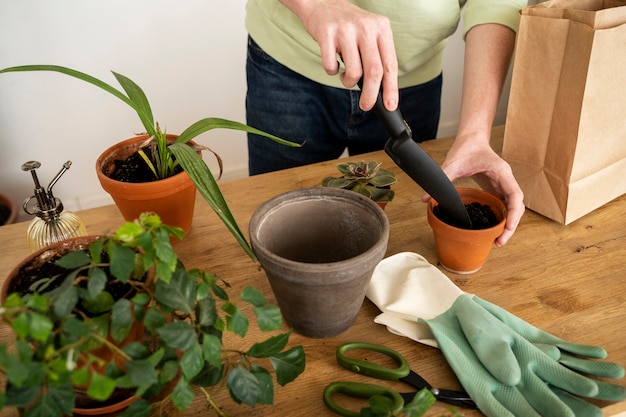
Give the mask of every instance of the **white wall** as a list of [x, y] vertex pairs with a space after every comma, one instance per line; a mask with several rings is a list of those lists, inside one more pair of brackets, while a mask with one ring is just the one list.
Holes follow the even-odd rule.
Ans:
[[[186, 0], [182, 2], [167, 0], [111, 0], [99, 2], [80, 0], [21, 0], [0, 2], [0, 68], [26, 64], [55, 64], [75, 68], [117, 85], [109, 69], [124, 74], [139, 83], [151, 102], [155, 117], [168, 132], [177, 133], [196, 120], [212, 116], [244, 121], [246, 32], [244, 26], [245, 0]], [[0, 191], [11, 195], [18, 203], [33, 193], [31, 176], [21, 170], [21, 163], [36, 159], [43, 164], [38, 172], [41, 183], [46, 186], [67, 159], [74, 164], [53, 189], [71, 211], [112, 202], [98, 183], [94, 167], [97, 156], [106, 148], [120, 139], [131, 137], [142, 128], [134, 112], [116, 98], [92, 86], [60, 74], [50, 73], [20, 73], [0, 75]], [[446, 52], [443, 105], [440, 136], [453, 135], [457, 126], [463, 53], [462, 39], [456, 34]], [[247, 155], [244, 133], [221, 130], [201, 135], [199, 142], [214, 149], [222, 156], [225, 165], [224, 180], [247, 175]], [[501, 104], [497, 122], [501, 123], [505, 120], [506, 97]], [[214, 169], [215, 164], [207, 154], [207, 159]]]

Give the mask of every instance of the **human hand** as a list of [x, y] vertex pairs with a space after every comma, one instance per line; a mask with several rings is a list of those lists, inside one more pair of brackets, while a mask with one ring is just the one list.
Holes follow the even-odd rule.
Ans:
[[363, 77], [363, 85], [361, 89], [360, 108], [365, 111], [370, 110], [375, 103], [382, 85], [383, 99], [386, 108], [391, 111], [395, 110], [398, 104], [399, 97], [397, 81], [397, 61], [390, 23], [386, 17], [366, 11], [344, 0], [322, 0], [314, 2], [295, 0], [281, 0], [281, 2], [299, 17], [308, 33], [316, 40], [320, 47], [323, 67], [329, 75], [336, 75], [340, 68], [337, 59], [339, 53], [345, 66], [345, 72], [339, 76], [344, 86], [351, 89]]
[[[490, 147], [488, 139], [480, 138], [476, 139], [472, 138], [458, 137], [448, 152], [446, 159], [442, 165], [442, 168], [451, 181], [465, 177], [472, 177], [481, 188], [503, 199], [507, 209], [507, 216], [505, 228], [502, 234], [496, 239], [495, 244], [499, 246], [505, 245], [515, 232], [525, 210], [523, 193], [513, 175], [510, 165], [504, 160]], [[430, 200], [430, 195], [424, 195], [421, 201], [426, 202]]]

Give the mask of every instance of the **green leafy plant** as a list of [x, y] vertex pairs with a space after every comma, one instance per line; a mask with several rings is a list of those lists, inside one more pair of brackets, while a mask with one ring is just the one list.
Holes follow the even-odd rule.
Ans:
[[361, 160], [359, 163], [351, 162], [338, 164], [337, 169], [342, 175], [338, 177], [327, 176], [322, 182], [322, 186], [328, 187], [348, 189], [361, 194], [371, 199], [376, 202], [392, 202], [395, 192], [389, 186], [397, 182], [395, 174], [382, 168], [380, 163], [373, 161], [366, 162]]
[[[53, 271], [46, 274], [43, 266], [36, 266], [36, 272], [44, 273], [25, 291], [12, 290], [0, 306], [0, 317], [16, 334], [15, 350], [4, 344], [0, 345], [0, 373], [4, 374], [6, 386], [0, 393], [0, 409], [5, 406], [17, 407], [25, 417], [58, 417], [71, 414], [77, 400], [76, 387], [81, 387], [91, 399], [104, 402], [123, 388], [140, 398], [127, 408], [121, 416], [144, 416], [171, 403], [180, 411], [189, 407], [198, 389], [219, 416], [227, 415], [213, 402], [212, 394], [225, 386], [234, 402], [250, 405], [273, 403], [273, 375], [261, 364], [271, 362], [277, 383], [283, 385], [293, 381], [305, 368], [305, 358], [302, 346], [287, 348], [290, 332], [276, 334], [282, 325], [281, 313], [277, 306], [269, 305], [261, 293], [247, 286], [236, 301], [227, 292], [228, 284], [213, 274], [197, 269], [186, 270], [170, 244], [170, 237], [182, 238], [182, 230], [162, 224], [158, 215], [143, 213], [138, 220], [124, 224], [113, 235], [99, 237], [85, 249], [71, 251], [56, 260], [49, 261]], [[245, 350], [239, 348], [251, 324], [240, 304], [249, 304], [261, 331], [275, 334]], [[139, 340], [130, 339], [138, 322], [142, 327]], [[225, 345], [234, 338], [235, 347]]]
[[[174, 175], [176, 168], [179, 164], [189, 176], [202, 196], [210, 205], [245, 251], [252, 259], [256, 258], [230, 210], [213, 175], [206, 164], [196, 150], [186, 144], [192, 139], [209, 130], [219, 128], [237, 130], [253, 133], [270, 139], [287, 146], [297, 147], [302, 145], [276, 137], [242, 123], [219, 118], [204, 118], [194, 123], [184, 130], [173, 143], [168, 146], [165, 133], [160, 128], [153, 116], [150, 104], [143, 90], [134, 82], [122, 74], [112, 72], [124, 91], [123, 92], [108, 84], [90, 75], [70, 68], [54, 65], [25, 65], [1, 69], [0, 73], [40, 71], [49, 71], [61, 73], [82, 80], [98, 87], [113, 95], [134, 109], [151, 140], [145, 147], [151, 146], [151, 154], [149, 158], [144, 150], [140, 153], [158, 180]], [[221, 161], [218, 156], [218, 160], [221, 170]]]

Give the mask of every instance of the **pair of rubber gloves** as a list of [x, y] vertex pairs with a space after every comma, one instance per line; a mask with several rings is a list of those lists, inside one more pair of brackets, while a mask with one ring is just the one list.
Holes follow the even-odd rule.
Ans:
[[435, 267], [418, 254], [405, 252], [384, 259], [376, 266], [366, 295], [382, 312], [374, 321], [385, 326], [393, 333], [402, 335], [424, 344], [439, 347], [465, 389], [483, 413], [490, 417], [602, 417], [601, 409], [582, 398], [618, 401], [626, 399], [624, 387], [590, 377], [622, 378], [625, 370], [618, 364], [596, 360], [606, 357], [606, 351], [600, 347], [570, 343], [535, 327], [495, 305], [463, 291]]

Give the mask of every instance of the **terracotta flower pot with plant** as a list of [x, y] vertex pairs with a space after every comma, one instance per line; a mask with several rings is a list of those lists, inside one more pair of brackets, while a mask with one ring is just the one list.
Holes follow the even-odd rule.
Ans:
[[322, 182], [322, 186], [326, 187], [339, 188], [351, 190], [367, 197], [378, 203], [380, 207], [384, 209], [388, 203], [392, 201], [395, 195], [390, 186], [396, 183], [397, 179], [394, 173], [385, 169], [381, 168], [382, 164], [375, 161], [361, 161], [357, 163], [351, 162], [338, 164], [336, 168], [342, 175], [338, 177], [327, 176]]
[[[174, 225], [183, 229], [186, 235], [191, 229], [196, 197], [196, 187], [186, 172], [182, 170], [171, 176], [158, 181], [148, 180], [140, 182], [123, 181], [113, 177], [119, 163], [133, 157], [150, 137], [146, 135], [128, 139], [112, 146], [103, 152], [96, 161], [96, 172], [101, 186], [112, 198], [124, 218], [129, 221], [137, 218], [142, 212], [149, 211], [157, 212], [164, 223]], [[167, 135], [168, 143], [172, 143], [178, 137], [175, 135]]]
[[462, 201], [468, 210], [472, 224], [472, 229], [455, 226], [452, 221], [441, 212], [436, 201], [431, 199], [427, 207], [427, 220], [433, 231], [439, 262], [447, 271], [462, 274], [470, 274], [479, 270], [485, 262], [494, 244], [496, 238], [502, 234], [506, 220], [506, 208], [504, 203], [497, 197], [481, 189], [458, 187], [458, 191]]
[[[249, 256], [255, 258], [244, 235], [241, 231], [229, 208], [213, 175], [196, 148], [189, 146], [192, 139], [209, 130], [219, 128], [237, 130], [254, 133], [287, 146], [302, 146], [266, 133], [242, 123], [218, 118], [204, 118], [192, 124], [176, 137], [173, 143], [168, 144], [167, 137], [153, 117], [151, 107], [142, 89], [133, 81], [121, 74], [112, 71], [114, 76], [124, 91], [122, 91], [92, 76], [76, 70], [56, 65], [26, 65], [1, 69], [0, 73], [39, 71], [49, 71], [61, 73], [81, 80], [101, 88], [124, 102], [136, 112], [149, 139], [138, 153], [153, 173], [155, 180], [162, 180], [171, 177], [177, 173], [179, 168], [185, 171], [200, 193], [213, 209]], [[151, 207], [146, 207], [143, 211], [160, 211]], [[221, 173], [222, 161], [218, 158]], [[185, 220], [183, 224], [190, 223], [190, 220]], [[151, 149], [149, 157], [147, 150]], [[134, 219], [126, 217], [129, 221]]]
[[[198, 269], [186, 269], [174, 251], [170, 237], [182, 238], [182, 229], [164, 225], [157, 215], [144, 213], [136, 221], [126, 223], [110, 236], [78, 240], [80, 246], [72, 246], [72, 240], [57, 243], [64, 249], [60, 255], [50, 246], [32, 255], [14, 269], [5, 282], [0, 310], [0, 320], [14, 332], [16, 341], [0, 344], [0, 371], [6, 384], [0, 388], [0, 408], [15, 407], [26, 417], [35, 416], [60, 417], [73, 414], [96, 415], [108, 401], [122, 390], [125, 395], [115, 401], [122, 417], [146, 416], [170, 407], [183, 411], [188, 408], [197, 392], [201, 392], [207, 402], [221, 417], [227, 414], [212, 399], [212, 392], [227, 389], [233, 401], [249, 405], [273, 403], [274, 379], [281, 385], [291, 382], [305, 369], [305, 356], [301, 346], [288, 347], [289, 332], [280, 332], [282, 322], [279, 308], [268, 304], [263, 295], [252, 287], [245, 287], [238, 299], [230, 297], [222, 280], [209, 272]], [[245, 339], [250, 322], [239, 306], [244, 303], [250, 304], [260, 330], [274, 334], [242, 351], [239, 345], [250, 345], [225, 336], [226, 331]], [[138, 323], [145, 327], [145, 332], [136, 331]], [[91, 407], [85, 406], [88, 399], [94, 400]], [[271, 363], [273, 374], [264, 368]]]

